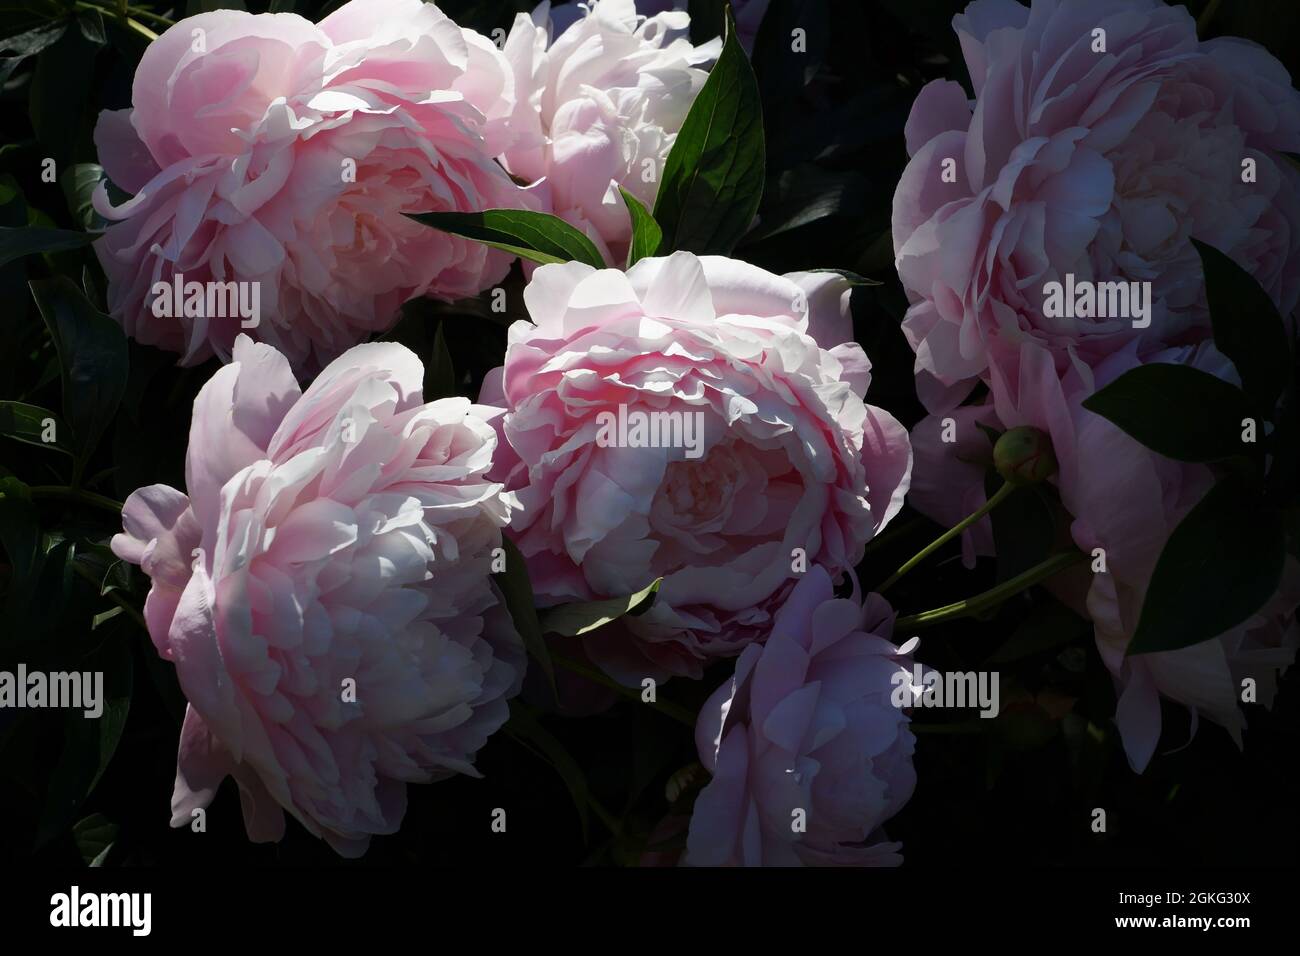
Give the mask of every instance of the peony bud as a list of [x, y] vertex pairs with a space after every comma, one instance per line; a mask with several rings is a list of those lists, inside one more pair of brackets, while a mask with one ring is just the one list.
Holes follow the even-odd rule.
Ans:
[[1007, 430], [997, 441], [993, 449], [994, 464], [999, 474], [1008, 482], [1014, 485], [1038, 484], [1057, 472], [1058, 464], [1049, 436], [1039, 429], [1027, 426], [1021, 426]]

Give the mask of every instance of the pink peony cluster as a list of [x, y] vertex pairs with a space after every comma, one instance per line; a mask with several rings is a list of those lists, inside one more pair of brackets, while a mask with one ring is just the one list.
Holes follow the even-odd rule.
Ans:
[[152, 582], [144, 613], [157, 652], [172, 662], [189, 703], [180, 740], [172, 824], [186, 827], [228, 774], [238, 781], [250, 839], [279, 840], [286, 811], [347, 857], [364, 853], [372, 835], [396, 832], [406, 808], [406, 783], [434, 781], [457, 773], [474, 774], [473, 756], [507, 717], [507, 700], [521, 688], [524, 663], [523, 645], [488, 573], [515, 499], [487, 477], [497, 439], [490, 420], [500, 413], [459, 398], [422, 402], [423, 367], [410, 351], [389, 342], [356, 346], [331, 364], [301, 393], [285, 356], [242, 335], [233, 342], [232, 361], [206, 382], [195, 403], [186, 468], [187, 494], [161, 484], [142, 488], [128, 497], [113, 551], [146, 571]]
[[906, 431], [891, 415], [862, 401], [870, 379], [867, 357], [852, 339], [846, 280], [831, 272], [780, 277], [739, 261], [679, 252], [670, 257], [642, 259], [626, 273], [571, 263], [541, 266], [524, 294], [532, 321], [512, 325], [504, 366], [486, 382], [479, 400], [506, 407], [497, 475], [520, 496], [521, 509], [511, 524], [541, 604], [626, 596], [663, 577], [656, 604], [644, 616], [622, 619], [584, 638], [583, 647], [606, 672], [629, 684], [649, 676], [700, 675], [705, 664], [767, 638], [776, 612], [805, 570], [818, 563], [836, 577], [860, 561], [866, 543], [900, 509], [912, 466]]
[[[916, 352], [917, 391], [935, 414], [913, 429], [918, 464], [912, 501], [920, 510], [950, 524], [985, 500], [979, 456], [989, 450], [976, 422], [997, 427], [1031, 425], [1049, 433], [1061, 468], [1056, 479], [1078, 548], [1105, 553], [1105, 572], [1082, 571], [1058, 590], [1095, 624], [1098, 646], [1119, 687], [1118, 727], [1134, 768], [1145, 768], [1161, 734], [1159, 695], [1177, 700], [1241, 737], [1240, 678], [1255, 677], [1267, 701], [1275, 673], [1293, 660], [1300, 633], [1286, 621], [1300, 601], [1300, 575], [1292, 565], [1275, 600], [1254, 619], [1213, 641], [1175, 651], [1124, 657], [1157, 559], [1172, 531], [1213, 482], [1211, 468], [1175, 462], [1153, 453], [1080, 403], [1127, 370], [1148, 362], [1185, 363], [1235, 383], [1236, 371], [1212, 345], [1201, 265], [1192, 236], [1219, 248], [1252, 273], [1288, 317], [1300, 299], [1300, 177], [1278, 153], [1300, 149], [1300, 98], [1283, 67], [1260, 47], [1234, 38], [1200, 42], [1188, 11], [1151, 0], [1036, 0], [1029, 9], [1011, 0], [978, 0], [953, 20], [974, 85], [973, 104], [956, 83], [933, 82], [919, 93], [905, 130], [912, 159], [895, 193], [893, 227], [898, 270], [911, 301], [903, 328]], [[966, 557], [993, 549], [988, 524], [981, 521], [966, 537]], [[990, 388], [984, 404], [956, 408], [978, 381]], [[1077, 309], [1053, 296], [1085, 288]], [[951, 425], [959, 432], [956, 443], [942, 434]]]
[[[403, 301], [426, 293], [447, 300], [472, 296], [505, 277], [508, 255], [412, 222], [407, 212], [528, 206], [532, 201], [494, 160], [510, 143], [508, 118], [515, 108], [515, 79], [500, 51], [484, 37], [459, 27], [433, 5], [414, 0], [351, 0], [316, 25], [294, 14], [254, 14], [222, 9], [185, 19], [148, 46], [135, 75], [132, 109], [102, 113], [96, 132], [96, 148], [109, 179], [134, 197], [114, 207], [101, 186], [95, 208], [113, 223], [95, 246], [109, 281], [109, 309], [133, 338], [180, 354], [184, 365], [216, 355], [227, 361], [240, 330], [276, 347], [301, 375], [317, 370], [356, 342], [393, 325]], [[169, 295], [191, 283], [238, 290], [245, 308], [231, 308], [232, 295]]]

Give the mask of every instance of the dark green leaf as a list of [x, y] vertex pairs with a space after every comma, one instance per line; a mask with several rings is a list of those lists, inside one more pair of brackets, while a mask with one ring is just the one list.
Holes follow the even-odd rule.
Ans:
[[97, 164], [83, 163], [72, 166], [63, 173], [60, 179], [69, 210], [76, 221], [87, 231], [94, 232], [102, 230], [106, 223], [93, 208], [92, 201], [94, 193], [98, 185], [105, 177], [103, 168]]
[[1186, 516], [1170, 536], [1155, 566], [1135, 633], [1127, 652], [1133, 654], [1172, 650], [1212, 639], [1245, 621], [1271, 598], [1278, 588], [1284, 560], [1284, 534], [1281, 514], [1264, 506], [1242, 478], [1230, 474], [1221, 479]]
[[[12, 401], [0, 401], [0, 434], [36, 446], [61, 451], [69, 455], [73, 453], [69, 441], [69, 431], [56, 414], [40, 407]], [[47, 421], [51, 422], [54, 433], [53, 440], [48, 442], [44, 440]]]
[[629, 211], [632, 223], [632, 237], [626, 265], [629, 268], [639, 260], [656, 254], [662, 240], [662, 230], [642, 204], [624, 188], [620, 187], [620, 192]]
[[78, 474], [115, 415], [126, 386], [128, 370], [128, 348], [122, 329], [114, 320], [94, 309], [76, 284], [64, 277], [31, 282], [31, 289], [58, 351], [62, 372], [64, 413], [69, 417], [78, 454]]
[[584, 842], [586, 842], [588, 830], [588, 809], [591, 799], [587, 780], [582, 770], [557, 738], [543, 727], [526, 707], [517, 701], [511, 701], [510, 717], [503, 729], [508, 734], [553, 768], [563, 781], [570, 794], [581, 821]]
[[494, 573], [493, 577], [529, 655], [543, 670], [553, 695], [557, 700], [554, 666], [539, 621], [525, 559], [512, 540], [503, 535], [502, 543], [505, 559], [504, 571]]
[[1082, 402], [1085, 408], [1106, 418], [1147, 447], [1167, 457], [1190, 462], [1210, 462], [1252, 453], [1255, 447], [1242, 442], [1243, 420], [1254, 416], [1252, 403], [1240, 389], [1206, 372], [1186, 366], [1153, 362], [1130, 370]]
[[1208, 244], [1191, 239], [1202, 260], [1216, 348], [1233, 361], [1242, 380], [1244, 389], [1265, 413], [1269, 413], [1291, 374], [1291, 354], [1285, 325], [1270, 297], [1253, 277], [1226, 255]]
[[72, 833], [75, 844], [86, 865], [90, 867], [102, 867], [117, 838], [119, 827], [101, 814], [95, 813], [77, 822], [73, 828]]
[[12, 55], [0, 57], [0, 86], [4, 85], [17, 67], [28, 57], [38, 54], [58, 41], [66, 30], [67, 22], [57, 22], [40, 26], [0, 41], [0, 52]]
[[30, 594], [40, 569], [41, 558], [39, 525], [27, 486], [16, 478], [4, 477], [0, 479], [0, 543], [12, 569], [7, 591], [4, 612], [8, 624], [0, 632], [7, 637], [16, 637], [17, 627], [16, 616], [30, 604]]
[[426, 370], [424, 396], [426, 401], [457, 395], [457, 382], [452, 359], [446, 342], [443, 322], [439, 320], [435, 334], [428, 366]]
[[106, 44], [106, 38], [104, 22], [99, 10], [83, 10], [78, 13], [78, 25], [84, 38], [94, 44], [101, 45]]
[[31, 227], [12, 227], [0, 226], [0, 267], [25, 256], [40, 253], [63, 251], [82, 247], [94, 241], [96, 236], [90, 234], [68, 230]]
[[868, 278], [846, 269], [828, 268], [817, 268], [805, 271], [812, 273], [832, 273], [841, 276], [853, 287], [870, 287], [883, 285], [880, 281]]
[[606, 266], [598, 250], [587, 236], [571, 225], [555, 216], [527, 210], [503, 209], [490, 209], [479, 212], [432, 212], [409, 215], [417, 222], [455, 234], [542, 264], [577, 260], [600, 270]]
[[644, 613], [652, 606], [662, 581], [660, 577], [646, 587], [631, 595], [597, 601], [563, 604], [542, 612], [540, 616], [543, 633], [554, 633], [569, 637], [575, 637], [587, 634], [625, 615], [635, 616]]
[[763, 121], [759, 93], [753, 70], [735, 34], [734, 22], [728, 13], [728, 34], [717, 62], [695, 100], [667, 158], [654, 209], [654, 216], [664, 233], [660, 254], [681, 250], [699, 253], [729, 254], [752, 224], [763, 191], [765, 155]]
[[[1007, 581], [1037, 565], [1048, 557], [1055, 537], [1055, 520], [1050, 503], [1039, 486], [1026, 486], [1015, 490], [990, 513], [993, 533], [997, 567], [996, 578], [999, 583]], [[989, 498], [1004, 483], [995, 471], [990, 471], [986, 481], [986, 494]]]
[[81, 710], [68, 711], [64, 720], [64, 745], [52, 776], [37, 835], [37, 846], [43, 845], [66, 828], [87, 796], [94, 790], [114, 754], [128, 715], [132, 686], [132, 660], [129, 643], [119, 635], [107, 637], [96, 652], [79, 663], [75, 670], [103, 673], [103, 713], [96, 719], [86, 718]]

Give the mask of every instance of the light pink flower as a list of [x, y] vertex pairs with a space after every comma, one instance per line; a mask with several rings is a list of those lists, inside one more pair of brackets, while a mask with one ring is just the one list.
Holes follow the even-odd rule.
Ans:
[[187, 495], [162, 484], [139, 489], [127, 500], [113, 552], [144, 569], [153, 581], [144, 612], [159, 655], [172, 662], [189, 703], [180, 740], [172, 825], [187, 825], [229, 773], [239, 782], [248, 834], [254, 841], [279, 840], [287, 811], [346, 857], [363, 854], [372, 835], [396, 832], [406, 808], [406, 784], [474, 773], [474, 754], [507, 718], [507, 701], [521, 686], [524, 664], [523, 647], [488, 573], [514, 500], [486, 477], [497, 441], [490, 419], [499, 413], [456, 398], [422, 403], [422, 364], [406, 348], [386, 342], [356, 346], [327, 367], [302, 394], [285, 358], [269, 346], [238, 337], [231, 362], [207, 381], [195, 403], [186, 464]]
[[[507, 408], [499, 467], [524, 506], [513, 526], [540, 601], [551, 604], [631, 594], [661, 575], [665, 579], [654, 607], [643, 616], [623, 619], [584, 638], [584, 648], [611, 674], [631, 683], [656, 674], [700, 675], [704, 663], [767, 637], [773, 616], [803, 569], [820, 562], [835, 576], [859, 562], [866, 542], [900, 509], [912, 466], [906, 431], [890, 414], [862, 402], [870, 379], [867, 357], [851, 339], [847, 282], [829, 272], [779, 277], [740, 261], [681, 253], [639, 261], [627, 274], [570, 263], [539, 267], [524, 294], [532, 321], [512, 325], [504, 367], [489, 376], [479, 400]], [[671, 447], [622, 447], [612, 426], [621, 415], [674, 414], [680, 424]]]
[[915, 743], [905, 711], [893, 703], [896, 689], [913, 686], [908, 652], [891, 644], [894, 614], [885, 599], [873, 594], [864, 601], [835, 598], [830, 575], [814, 566], [799, 583], [777, 613], [768, 643], [746, 647], [737, 661], [734, 676], [703, 705], [695, 733], [700, 760], [714, 776], [697, 797], [690, 823], [685, 862], [692, 865], [897, 865], [900, 844], [883, 841], [878, 829], [909, 800], [917, 778], [911, 761]]
[[592, 4], [561, 7], [552, 12], [545, 1], [529, 16], [519, 14], [505, 43], [505, 54], [514, 69], [519, 103], [512, 124], [518, 138], [502, 159], [513, 174], [537, 185], [535, 191], [548, 210], [586, 232], [612, 266], [625, 262], [631, 235], [629, 212], [619, 192], [619, 185], [652, 209], [665, 161], [691, 105], [708, 75], [702, 68], [718, 56], [720, 40], [694, 48], [686, 37], [689, 18], [683, 11], [664, 12], [648, 19], [638, 16], [633, 0], [593, 0]]
[[[1038, 343], [1026, 342], [1015, 364], [1020, 377], [1013, 383], [1001, 381], [1002, 366], [994, 367], [994, 397], [999, 419], [1005, 426], [1032, 425], [1050, 434], [1060, 467], [1057, 481], [1063, 505], [1073, 517], [1070, 531], [1076, 545], [1091, 557], [1097, 548], [1104, 550], [1105, 572], [1093, 573], [1087, 566], [1056, 585], [1059, 595], [1093, 622], [1100, 654], [1116, 679], [1119, 699], [1116, 718], [1131, 764], [1140, 772], [1149, 762], [1161, 735], [1160, 694], [1225, 727], [1239, 744], [1245, 723], [1240, 707], [1241, 676], [1255, 678], [1261, 703], [1270, 703], [1276, 675], [1293, 662], [1300, 635], [1293, 613], [1300, 604], [1300, 569], [1290, 559], [1280, 592], [1255, 617], [1213, 640], [1173, 651], [1124, 656], [1137, 624], [1155, 565], [1172, 531], [1215, 482], [1211, 467], [1171, 460], [1145, 447], [1104, 418], [1082, 408], [1082, 400], [1138, 364], [1136, 342], [1090, 368], [1079, 362], [1061, 377], [1050, 354]], [[1209, 342], [1152, 353], [1149, 361], [1188, 364], [1238, 385], [1234, 368]]]
[[[313, 372], [351, 345], [392, 325], [404, 300], [427, 293], [448, 300], [472, 296], [506, 275], [509, 256], [412, 222], [403, 213], [524, 205], [525, 195], [492, 158], [510, 145], [506, 121], [514, 106], [514, 79], [503, 57], [490, 41], [453, 23], [433, 5], [414, 0], [352, 0], [316, 25], [296, 15], [219, 10], [184, 19], [148, 46], [135, 75], [132, 109], [101, 114], [96, 145], [108, 177], [135, 197], [114, 208], [101, 187], [95, 198], [97, 210], [114, 222], [95, 246], [109, 279], [109, 310], [138, 341], [181, 353], [181, 364], [195, 364], [215, 354], [226, 361], [240, 328], [281, 350], [299, 374]], [[178, 274], [187, 282], [256, 282], [260, 303], [255, 327], [226, 307], [173, 317], [156, 314], [154, 285]]]
[[[1151, 0], [1034, 0], [1030, 10], [1011, 0], [978, 0], [953, 20], [975, 88], [973, 104], [957, 83], [935, 80], [920, 91], [905, 129], [910, 161], [894, 196], [893, 233], [897, 267], [911, 302], [903, 328], [915, 351], [919, 393], [932, 411], [952, 407], [999, 362], [1013, 382], [1022, 341], [1044, 345], [1062, 375], [1073, 362], [1095, 365], [1117, 350], [1135, 346], [1142, 357], [1167, 345], [1199, 342], [1209, 336], [1200, 259], [1188, 238], [1195, 237], [1227, 253], [1255, 276], [1287, 315], [1300, 299], [1300, 178], [1277, 153], [1300, 149], [1300, 98], [1283, 67], [1261, 47], [1235, 38], [1198, 42], [1194, 20], [1184, 7]], [[1044, 309], [1046, 284], [1076, 280], [1150, 282], [1149, 327], [1136, 328], [1130, 317], [1083, 318], [1049, 317]], [[1254, 181], [1243, 181], [1246, 160], [1254, 161]]]

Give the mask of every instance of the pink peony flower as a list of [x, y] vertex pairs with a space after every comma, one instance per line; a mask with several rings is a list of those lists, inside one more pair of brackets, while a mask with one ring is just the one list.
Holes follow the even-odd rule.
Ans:
[[[1001, 367], [994, 367], [994, 396], [999, 419], [1007, 426], [1028, 424], [1049, 433], [1060, 465], [1058, 482], [1062, 503], [1074, 518], [1070, 531], [1076, 545], [1091, 556], [1098, 547], [1104, 552], [1105, 570], [1094, 573], [1087, 567], [1055, 583], [1059, 596], [1093, 622], [1099, 651], [1115, 679], [1119, 698], [1116, 719], [1131, 765], [1141, 772], [1152, 757], [1161, 734], [1160, 694], [1227, 728], [1239, 745], [1245, 722], [1240, 708], [1241, 678], [1249, 675], [1257, 681], [1260, 703], [1270, 703], [1277, 674], [1293, 662], [1300, 635], [1293, 613], [1300, 604], [1300, 568], [1290, 559], [1280, 592], [1254, 618], [1215, 639], [1177, 650], [1125, 657], [1157, 561], [1172, 531], [1214, 483], [1211, 467], [1170, 460], [1146, 448], [1105, 419], [1081, 407], [1083, 399], [1138, 364], [1136, 342], [1091, 368], [1081, 365], [1059, 377], [1052, 356], [1041, 345], [1026, 342], [1015, 364], [1020, 376], [1014, 384], [1000, 381]], [[1237, 384], [1236, 372], [1209, 342], [1152, 353], [1149, 361], [1187, 364]]]
[[[1262, 48], [1242, 40], [1222, 39], [1200, 43], [1188, 10], [1153, 0], [1034, 0], [1030, 10], [1011, 0], [978, 0], [953, 20], [975, 88], [973, 107], [958, 83], [935, 81], [921, 89], [905, 129], [910, 161], [894, 196], [893, 231], [897, 268], [911, 301], [903, 329], [914, 348], [921, 397], [934, 411], [954, 406], [996, 364], [1008, 365], [1003, 379], [1014, 383], [1022, 341], [1045, 346], [1062, 375], [1072, 363], [1096, 364], [1118, 350], [1136, 346], [1141, 357], [1170, 345], [1199, 342], [1209, 336], [1201, 266], [1190, 236], [1211, 243], [1250, 271], [1288, 315], [1300, 296], [1300, 178], [1277, 153], [1300, 149], [1300, 98], [1284, 68]], [[1108, 307], [1106, 317], [1072, 317], [1051, 300], [1049, 283], [1144, 282], [1145, 315]]]
[[127, 501], [113, 551], [152, 577], [144, 614], [157, 651], [172, 662], [189, 703], [180, 740], [172, 826], [188, 825], [229, 773], [239, 782], [247, 831], [254, 841], [279, 840], [287, 811], [346, 857], [363, 854], [372, 834], [395, 833], [406, 809], [406, 784], [474, 773], [474, 754], [507, 718], [507, 700], [520, 688], [524, 665], [523, 647], [488, 573], [515, 500], [486, 478], [497, 439], [489, 420], [499, 413], [453, 397], [424, 405], [420, 392], [424, 372], [416, 356], [394, 343], [357, 345], [325, 369], [305, 393], [300, 392], [285, 356], [242, 335], [233, 344], [233, 361], [210, 378], [195, 402], [186, 467], [188, 495], [161, 484], [139, 489]]
[[891, 644], [894, 614], [883, 597], [869, 594], [865, 602], [835, 598], [829, 573], [816, 566], [798, 583], [775, 618], [771, 637], [764, 646], [750, 645], [739, 656], [734, 676], [703, 705], [697, 726], [696, 741], [701, 761], [714, 776], [697, 797], [690, 822], [685, 862], [694, 865], [897, 865], [901, 844], [884, 842], [878, 829], [909, 800], [916, 780], [911, 758], [915, 743], [906, 713], [891, 700], [897, 687], [912, 686], [910, 651]]
[[912, 466], [906, 431], [887, 413], [864, 403], [870, 364], [851, 338], [847, 282], [831, 272], [780, 277], [739, 261], [681, 253], [642, 260], [626, 273], [570, 263], [539, 267], [524, 294], [533, 322], [512, 325], [504, 367], [489, 376], [479, 400], [507, 408], [499, 473], [524, 506], [512, 525], [540, 601], [549, 604], [626, 595], [663, 576], [657, 602], [646, 615], [621, 620], [583, 639], [588, 653], [613, 676], [632, 683], [651, 675], [699, 675], [706, 662], [767, 638], [773, 615], [805, 569], [816, 562], [837, 576], [861, 559], [865, 543], [900, 509]]
[[[437, 7], [414, 0], [352, 0], [316, 25], [296, 15], [219, 10], [185, 19], [148, 46], [135, 77], [132, 109], [102, 114], [96, 130], [96, 149], [110, 179], [135, 197], [114, 208], [102, 187], [95, 199], [97, 210], [114, 222], [95, 246], [110, 282], [109, 308], [133, 338], [181, 354], [181, 364], [195, 364], [215, 354], [227, 361], [240, 328], [280, 350], [299, 374], [312, 372], [358, 341], [392, 326], [403, 301], [426, 293], [447, 300], [472, 296], [506, 275], [509, 256], [420, 225], [402, 215], [408, 212], [524, 205], [525, 195], [491, 158], [509, 146], [507, 119], [514, 106], [514, 79], [493, 43], [452, 23]], [[217, 296], [186, 309], [174, 299], [158, 308], [163, 288], [190, 283], [246, 283], [246, 303], [257, 293], [257, 309], [234, 310]]]
[[694, 48], [686, 37], [690, 17], [684, 12], [664, 12], [648, 19], [638, 16], [633, 0], [593, 0], [592, 4], [562, 6], [551, 13], [548, 2], [540, 4], [531, 17], [519, 14], [505, 43], [505, 54], [514, 69], [519, 96], [517, 112], [512, 122], [519, 138], [502, 159], [513, 174], [537, 185], [537, 193], [549, 210], [588, 234], [611, 266], [624, 263], [631, 237], [630, 215], [619, 191], [619, 185], [652, 209], [665, 161], [691, 105], [708, 75], [702, 68], [718, 56], [720, 40]]

